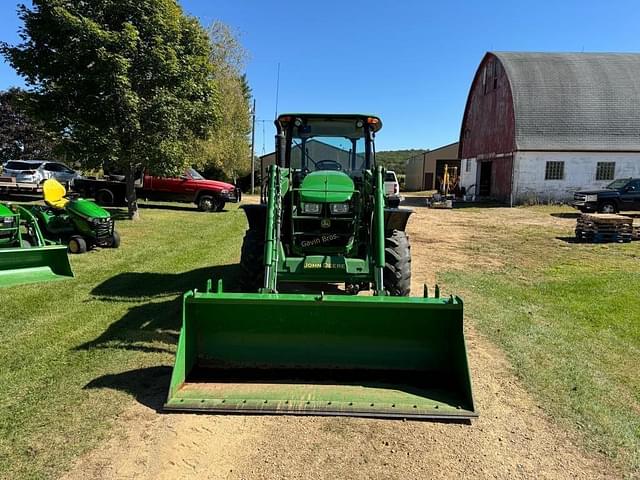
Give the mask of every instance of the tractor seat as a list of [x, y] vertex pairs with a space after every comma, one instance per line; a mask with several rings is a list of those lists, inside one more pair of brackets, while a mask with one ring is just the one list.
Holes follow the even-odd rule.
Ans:
[[64, 209], [69, 201], [65, 196], [66, 194], [66, 190], [64, 186], [54, 179], [49, 179], [44, 182], [43, 190], [45, 203], [50, 207], [56, 209]]

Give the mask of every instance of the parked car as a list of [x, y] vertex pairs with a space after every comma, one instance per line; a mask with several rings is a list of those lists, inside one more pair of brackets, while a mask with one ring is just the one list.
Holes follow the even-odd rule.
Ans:
[[63, 184], [71, 184], [75, 179], [80, 177], [79, 173], [60, 162], [39, 160], [10, 160], [3, 165], [2, 176], [14, 177], [18, 183], [27, 183], [39, 185], [48, 179], [53, 178]]
[[[227, 202], [239, 202], [241, 198], [241, 190], [233, 185], [225, 182], [206, 179], [193, 168], [188, 168], [181, 177], [173, 178], [161, 177], [144, 174], [136, 182], [137, 197], [155, 200], [195, 203], [200, 211], [221, 211]], [[111, 174], [105, 179], [78, 179], [74, 181], [73, 190], [87, 197], [92, 197], [101, 205], [124, 205], [126, 201], [126, 188], [123, 175]]]
[[571, 205], [582, 212], [616, 213], [621, 211], [636, 210], [640, 210], [640, 178], [629, 178], [625, 179], [618, 179], [614, 181], [601, 190], [579, 191], [574, 194], [574, 200]]
[[388, 200], [388, 204], [391, 208], [395, 208], [399, 207], [401, 201], [399, 184], [396, 173], [388, 169], [385, 174], [384, 183], [384, 189]]

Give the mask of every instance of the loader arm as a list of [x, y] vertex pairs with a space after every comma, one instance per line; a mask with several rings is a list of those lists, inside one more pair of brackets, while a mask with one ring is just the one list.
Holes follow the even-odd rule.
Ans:
[[278, 265], [284, 253], [281, 241], [281, 231], [283, 211], [282, 201], [289, 189], [289, 170], [280, 168], [276, 165], [271, 165], [269, 170], [267, 212], [265, 235], [264, 268], [265, 266], [264, 285], [260, 293], [277, 293], [277, 275]]
[[385, 295], [383, 275], [385, 260], [385, 241], [384, 218], [384, 185], [383, 181], [384, 175], [384, 167], [378, 166], [375, 172], [375, 184], [376, 186], [374, 200], [374, 221], [373, 223], [375, 231], [374, 246], [375, 244], [375, 282], [374, 295], [381, 296]]

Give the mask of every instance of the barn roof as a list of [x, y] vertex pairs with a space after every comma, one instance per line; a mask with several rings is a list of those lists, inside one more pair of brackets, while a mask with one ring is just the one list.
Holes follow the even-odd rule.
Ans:
[[516, 148], [520, 150], [583, 150], [606, 151], [640, 151], [640, 54], [626, 53], [532, 53], [492, 52], [501, 62], [508, 76], [514, 101]]

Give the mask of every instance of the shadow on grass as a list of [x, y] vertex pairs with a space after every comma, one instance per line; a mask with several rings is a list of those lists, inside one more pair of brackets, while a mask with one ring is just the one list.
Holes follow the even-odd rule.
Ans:
[[[116, 275], [94, 288], [92, 294], [104, 302], [141, 301], [149, 299], [148, 303], [132, 306], [123, 317], [108, 326], [106, 330], [95, 339], [76, 347], [77, 350], [89, 350], [95, 348], [113, 348], [146, 352], [151, 353], [172, 351], [180, 330], [182, 314], [182, 294], [195, 288], [204, 290], [208, 279], [223, 279], [225, 283], [225, 291], [237, 290], [238, 264], [202, 268], [182, 273], [145, 273], [127, 272]], [[176, 294], [176, 298], [160, 301], [152, 301], [153, 298], [169, 296]]]
[[581, 213], [579, 212], [574, 212], [566, 213], [568, 212], [563, 212], [561, 213], [552, 213], [550, 214], [551, 216], [556, 218], [571, 219], [576, 219], [580, 217]]
[[556, 237], [556, 240], [559, 240], [569, 244], [573, 244], [588, 243], [588, 242], [581, 241], [574, 236], [572, 237]]
[[172, 368], [167, 366], [156, 366], [145, 368], [137, 369], [116, 374], [109, 374], [97, 378], [85, 385], [84, 389], [100, 389], [107, 388], [122, 391], [130, 394], [140, 403], [158, 412], [162, 411], [167, 392], [167, 387], [170, 382]]
[[198, 209], [197, 209], [195, 205], [185, 204], [184, 206], [180, 205], [164, 204], [160, 203], [156, 204], [144, 203], [140, 203], [139, 206], [140, 209], [163, 210], [177, 211], [196, 212], [200, 213]]
[[99, 297], [113, 297], [135, 299], [140, 299], [150, 297], [164, 296], [172, 294], [181, 294], [189, 290], [196, 288], [203, 290], [208, 279], [223, 279], [225, 291], [234, 291], [237, 287], [237, 282], [239, 274], [239, 265], [223, 265], [221, 266], [205, 267], [182, 273], [129, 272], [121, 273], [108, 279], [94, 288], [91, 293]]
[[129, 218], [128, 210], [125, 208], [116, 208], [110, 207], [112, 208], [105, 208], [106, 211], [108, 211], [112, 218], [116, 221], [130, 221], [130, 216]]
[[[578, 212], [572, 212], [568, 213], [551, 213], [550, 215], [557, 218], [575, 219], [579, 218], [582, 213]], [[640, 218], [640, 213], [620, 212], [619, 215], [632, 218]], [[587, 212], [593, 214], [597, 214], [597, 212]]]

